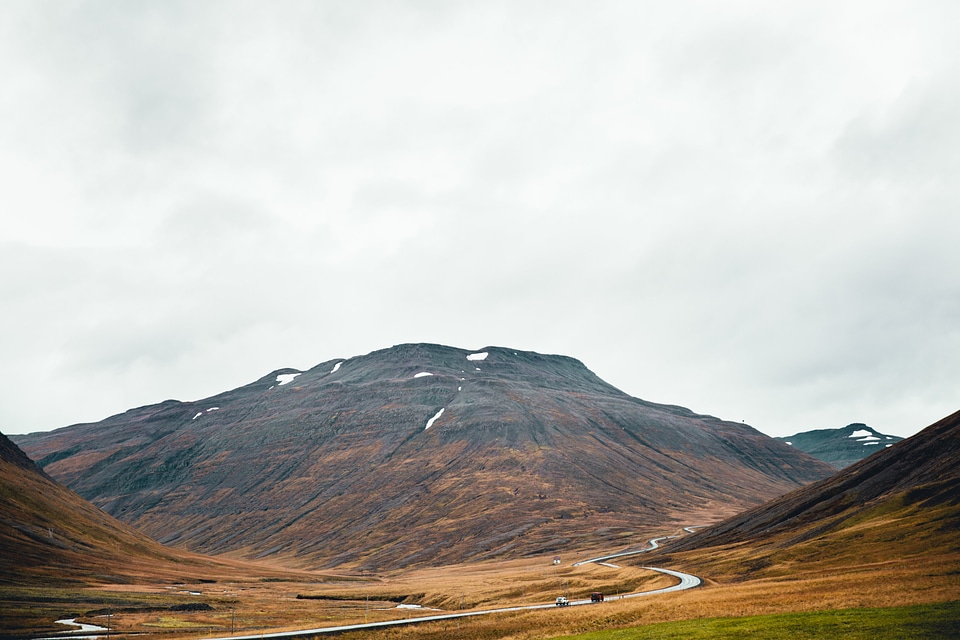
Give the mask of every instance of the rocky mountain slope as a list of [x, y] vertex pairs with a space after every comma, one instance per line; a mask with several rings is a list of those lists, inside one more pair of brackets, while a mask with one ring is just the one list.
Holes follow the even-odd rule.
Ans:
[[748, 426], [632, 398], [598, 378], [576, 359], [498, 348], [471, 351], [429, 344], [408, 344], [349, 359], [325, 362], [307, 371], [280, 369], [246, 386], [197, 402], [169, 401], [132, 410], [99, 422], [16, 438], [19, 444], [52, 475], [103, 509], [165, 543], [203, 552], [287, 559], [309, 567], [340, 565], [383, 568], [608, 545], [626, 532], [691, 521], [752, 506], [831, 473], [833, 468]]
[[804, 432], [778, 439], [798, 448], [840, 470], [902, 440], [899, 436], [885, 435], [864, 424], [855, 423], [839, 429], [823, 429]]
[[925, 552], [940, 550], [931, 543], [935, 539], [951, 553], [960, 552], [960, 539], [956, 535], [960, 528], [960, 411], [928, 427], [919, 433], [842, 470], [837, 474], [784, 495], [756, 508], [751, 509], [677, 543], [670, 551], [676, 551], [720, 545], [770, 543], [777, 547], [788, 549], [799, 543], [811, 541], [822, 547], [822, 536], [857, 527], [860, 545], [864, 542], [867, 528], [877, 527], [885, 533], [884, 552], [888, 557], [901, 552], [906, 535], [921, 541]]

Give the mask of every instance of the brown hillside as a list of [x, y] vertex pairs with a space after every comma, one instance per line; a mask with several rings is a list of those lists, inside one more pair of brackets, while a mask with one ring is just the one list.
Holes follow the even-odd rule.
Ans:
[[915, 605], [958, 601], [960, 591], [960, 412], [828, 478], [797, 490], [689, 536], [684, 536], [642, 559], [644, 563], [677, 568], [703, 577], [706, 588], [697, 591], [694, 603], [668, 611], [660, 606], [658, 613], [668, 617], [744, 616], [788, 612]]
[[574, 359], [499, 348], [483, 349], [484, 357], [462, 349], [423, 344], [400, 346], [345, 360], [327, 362], [308, 371], [280, 370], [244, 387], [199, 402], [168, 401], [88, 424], [18, 438], [18, 443], [52, 475], [100, 507], [167, 544], [208, 553], [231, 553], [250, 558], [284, 558], [310, 567], [360, 564], [369, 569], [472, 560], [616, 544], [625, 531], [655, 529], [745, 508], [832, 473], [832, 468], [747, 426], [633, 398], [607, 384]]
[[[863, 460], [826, 479], [809, 485], [742, 513], [678, 543], [672, 549], [681, 550], [741, 542], [755, 543], [775, 539], [791, 544], [810, 539], [843, 526], [848, 520], [863, 520], [865, 513], [911, 508], [940, 513], [942, 509], [951, 514], [946, 521], [936, 524], [936, 528], [953, 527], [953, 531], [960, 531], [956, 508], [960, 505], [960, 411], [928, 427], [919, 433]], [[960, 535], [956, 543], [960, 549]]]
[[156, 576], [179, 576], [183, 573], [220, 564], [165, 547], [100, 510], [44, 475], [25, 454], [5, 436], [0, 435], [0, 585], [11, 586], [90, 584], [126, 582], [129, 577], [146, 572]]

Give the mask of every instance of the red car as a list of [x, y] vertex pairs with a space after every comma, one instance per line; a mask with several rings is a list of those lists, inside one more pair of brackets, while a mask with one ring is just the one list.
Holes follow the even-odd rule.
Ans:
[[602, 593], [600, 592], [593, 592], [591, 595], [591, 602], [602, 602], [604, 601], [604, 597]]

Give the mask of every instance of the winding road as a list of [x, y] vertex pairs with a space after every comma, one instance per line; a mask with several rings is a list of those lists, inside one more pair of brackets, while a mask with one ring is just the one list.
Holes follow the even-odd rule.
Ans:
[[[206, 640], [255, 640], [263, 638], [291, 638], [339, 633], [358, 630], [371, 629], [457, 619], [491, 614], [544, 609], [557, 609], [556, 604], [552, 602], [547, 604], [525, 605], [466, 612], [415, 617], [406, 619], [395, 620], [292, 631], [214, 637]], [[641, 567], [644, 569], [669, 575], [678, 578], [681, 582], [670, 587], [653, 590], [606, 597], [605, 601], [656, 595], [693, 588], [702, 584], [702, 580], [696, 576], [673, 570], [655, 567]], [[591, 563], [596, 563], [616, 567], [605, 563], [606, 560], [645, 553], [659, 547], [658, 542], [678, 536], [662, 536], [648, 541], [648, 546], [640, 550], [628, 551], [602, 556], [574, 563], [573, 567]], [[570, 600], [569, 606], [592, 604], [590, 599]]]
[[650, 539], [647, 547], [639, 550], [627, 551], [601, 556], [574, 563], [572, 566], [575, 567], [590, 563], [607, 564], [606, 561], [617, 558], [641, 554], [651, 551], [659, 547], [659, 541], [675, 538], [679, 536], [664, 536]]

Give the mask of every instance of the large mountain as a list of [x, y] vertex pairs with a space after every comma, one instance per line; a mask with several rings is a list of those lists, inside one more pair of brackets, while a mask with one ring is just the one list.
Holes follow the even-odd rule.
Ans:
[[632, 398], [601, 380], [576, 359], [498, 348], [470, 351], [437, 345], [407, 344], [344, 360], [329, 361], [303, 372], [284, 368], [240, 388], [197, 402], [167, 401], [87, 424], [17, 438], [18, 443], [53, 476], [110, 513], [166, 543], [204, 552], [293, 559], [305, 566], [357, 565], [379, 568], [545, 552], [610, 543], [623, 533], [732, 513], [832, 473], [833, 468], [748, 426]]
[[798, 448], [839, 469], [846, 467], [902, 440], [902, 437], [883, 434], [862, 423], [854, 423], [838, 429], [822, 429], [809, 431], [778, 439]]

